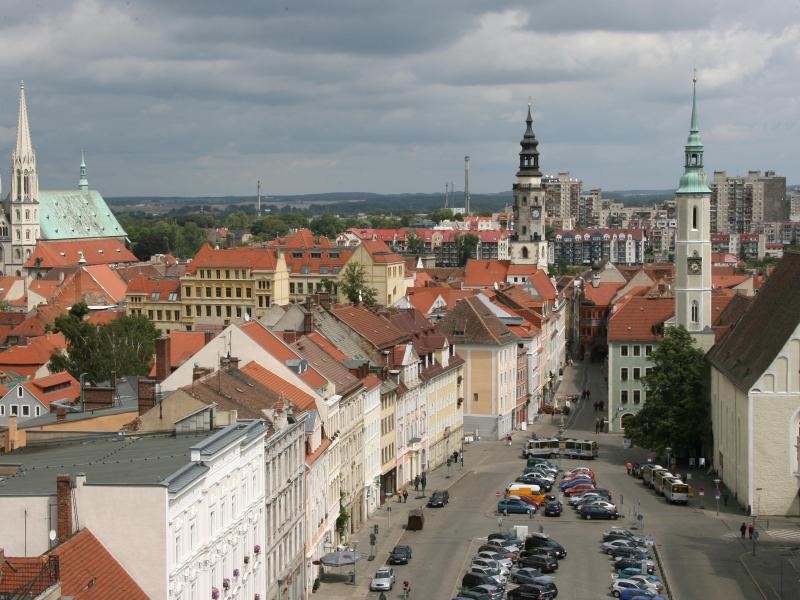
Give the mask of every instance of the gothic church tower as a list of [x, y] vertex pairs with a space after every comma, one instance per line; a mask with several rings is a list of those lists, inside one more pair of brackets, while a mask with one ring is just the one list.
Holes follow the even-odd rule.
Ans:
[[712, 281], [710, 227], [710, 192], [703, 166], [704, 151], [697, 120], [696, 97], [696, 76], [693, 82], [693, 98], [690, 131], [685, 150], [685, 165], [676, 194], [678, 227], [676, 235], [675, 273], [676, 323], [685, 327], [703, 351], [707, 351], [714, 343], [714, 334], [711, 326], [712, 316]]
[[542, 174], [539, 169], [539, 161], [538, 142], [532, 128], [531, 105], [529, 101], [526, 122], [527, 126], [524, 136], [520, 143], [521, 147], [519, 154], [519, 169], [516, 175], [516, 180], [512, 187], [513, 195], [513, 211], [514, 233], [510, 246], [512, 264], [536, 264], [539, 269], [547, 271], [547, 243], [545, 239], [545, 191], [541, 183]]
[[24, 88], [24, 83], [20, 81], [19, 109], [16, 147], [12, 154], [11, 169], [11, 181], [8, 206], [10, 225], [11, 251], [5, 256], [6, 274], [21, 274], [23, 263], [34, 251], [39, 234], [39, 189], [35, 155], [31, 142]]

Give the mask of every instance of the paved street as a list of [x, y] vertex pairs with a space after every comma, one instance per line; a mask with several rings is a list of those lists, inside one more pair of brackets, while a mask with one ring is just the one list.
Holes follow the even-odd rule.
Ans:
[[[800, 530], [795, 522], [784, 520], [758, 522], [763, 531], [756, 556], [752, 558], [749, 540], [740, 540], [738, 528], [744, 517], [733, 506], [723, 507], [718, 518], [710, 479], [705, 473], [693, 472], [693, 483], [708, 490], [705, 498], [694, 497], [688, 506], [671, 506], [624, 471], [627, 460], [641, 460], [645, 453], [639, 449], [623, 449], [620, 435], [594, 433], [595, 416], [590, 402], [580, 404], [565, 424], [569, 436], [599, 440], [601, 457], [593, 464], [600, 486], [610, 490], [624, 518], [616, 523], [631, 527], [635, 507], [644, 517], [640, 532], [655, 536], [658, 553], [673, 599], [707, 599], [742, 600], [778, 597], [782, 581], [783, 598], [799, 598], [796, 573], [787, 557], [777, 561], [778, 549], [800, 545]], [[519, 453], [530, 432], [516, 432], [512, 449], [495, 440], [478, 442], [465, 446], [465, 468], [453, 468], [449, 479], [443, 467], [430, 474], [427, 493], [447, 486], [451, 496], [450, 505], [442, 509], [425, 509], [425, 526], [423, 531], [404, 531], [407, 510], [423, 506], [427, 499], [412, 491], [407, 504], [390, 503], [368, 522], [381, 526], [375, 561], [358, 563], [356, 586], [340, 583], [323, 583], [317, 594], [325, 598], [359, 598], [378, 597], [368, 591], [369, 579], [397, 542], [411, 545], [414, 554], [410, 565], [396, 567], [398, 585], [388, 597], [399, 598], [403, 579], [412, 582], [412, 598], [451, 599], [481, 538], [498, 529], [495, 494], [518, 475], [523, 465]], [[569, 507], [561, 518], [513, 516], [503, 519], [503, 529], [519, 523], [538, 531], [539, 525], [567, 548], [568, 554], [555, 575], [561, 598], [580, 600], [608, 597], [612, 563], [599, 549], [600, 535], [610, 522], [580, 521]], [[587, 381], [592, 391], [592, 401], [604, 398], [605, 384], [600, 365], [577, 364], [566, 372], [558, 393], [578, 393]], [[556, 433], [562, 417], [543, 416], [533, 428], [541, 434]], [[358, 550], [369, 553], [367, 529], [353, 537], [361, 542]], [[568, 468], [579, 463], [562, 458], [561, 467]]]

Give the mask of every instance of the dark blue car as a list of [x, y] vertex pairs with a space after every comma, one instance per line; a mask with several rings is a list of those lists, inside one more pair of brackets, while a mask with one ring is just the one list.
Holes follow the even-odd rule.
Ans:
[[522, 500], [512, 498], [510, 499], [505, 499], [498, 501], [497, 508], [498, 513], [519, 514], [527, 514], [535, 512], [535, 507], [522, 501]]
[[561, 516], [562, 510], [562, 503], [558, 501], [550, 501], [545, 505], [544, 512], [544, 516]]

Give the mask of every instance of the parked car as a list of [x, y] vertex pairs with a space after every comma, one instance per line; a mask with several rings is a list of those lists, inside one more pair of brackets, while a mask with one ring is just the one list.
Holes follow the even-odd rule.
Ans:
[[516, 482], [537, 485], [540, 487], [541, 491], [548, 492], [552, 489], [553, 482], [536, 473], [525, 473], [516, 479]]
[[499, 539], [504, 540], [515, 542], [519, 540], [513, 534], [505, 532], [495, 532], [487, 535], [487, 540]]
[[637, 576], [656, 577], [654, 575], [646, 573], [643, 574], [641, 570], [641, 561], [637, 566], [633, 566], [622, 569], [616, 572], [617, 577], [622, 578], [632, 578]]
[[594, 490], [595, 488], [594, 484], [588, 483], [580, 483], [572, 487], [569, 487], [562, 492], [566, 495], [569, 496], [576, 494], [585, 493], [583, 492]]
[[535, 512], [535, 507], [526, 503], [517, 497], [516, 499], [502, 499], [497, 504], [497, 513], [520, 514], [530, 514]]
[[600, 507], [609, 510], [614, 511], [618, 508], [612, 503], [602, 500], [592, 499], [577, 506], [579, 511], [586, 507]]
[[504, 575], [508, 575], [511, 565], [503, 564], [499, 562], [492, 559], [477, 557], [473, 557], [471, 564], [471, 566], [478, 566], [490, 568], [495, 570], [499, 573]]
[[370, 583], [370, 590], [377, 591], [392, 590], [395, 583], [395, 577], [394, 570], [390, 567], [383, 567], [377, 570]]
[[652, 560], [648, 560], [644, 561], [631, 558], [620, 557], [614, 561], [614, 569], [619, 572], [632, 567], [638, 570], [642, 568], [642, 563], [645, 563], [647, 574], [654, 574], [655, 566]]
[[507, 592], [507, 596], [508, 600], [549, 600], [555, 597], [554, 592], [533, 584], [525, 584]]
[[578, 466], [566, 472], [565, 474], [572, 474], [583, 473], [591, 475], [594, 479], [595, 473], [593, 469], [587, 466]]
[[491, 600], [502, 600], [504, 591], [503, 587], [494, 585], [486, 584], [481, 584], [470, 589], [469, 591], [472, 592], [482, 594], [487, 598]]
[[545, 505], [544, 512], [544, 516], [561, 516], [562, 510], [563, 510], [562, 503], [557, 501], [550, 501]]
[[510, 570], [513, 565], [513, 561], [502, 554], [503, 553], [488, 551], [479, 551], [474, 557], [484, 559], [491, 560], [495, 561]]
[[532, 496], [524, 495], [510, 494], [506, 496], [506, 499], [518, 499], [531, 506], [538, 509], [538, 503], [536, 498]]
[[614, 597], [620, 597], [623, 590], [633, 589], [637, 589], [641, 591], [643, 595], [646, 595], [651, 598], [657, 595], [657, 592], [646, 584], [641, 582], [628, 579], [613, 579], [610, 587], [611, 593]]
[[484, 575], [490, 577], [492, 581], [490, 584], [502, 586], [504, 587], [508, 579], [496, 569], [475, 565], [470, 565], [469, 572]]
[[620, 548], [632, 548], [643, 547], [643, 544], [633, 539], [622, 538], [620, 539], [615, 539], [607, 542], [603, 542], [601, 548], [602, 546], [603, 551], [610, 554], [613, 549]]
[[588, 505], [581, 508], [579, 512], [581, 518], [588, 520], [595, 519], [611, 519], [615, 520], [619, 518], [619, 514], [615, 508], [608, 508], [604, 506], [594, 505]]
[[549, 548], [553, 550], [558, 558], [562, 559], [567, 556], [567, 552], [565, 548], [554, 539], [544, 533], [534, 532], [526, 537], [524, 545], [524, 550], [530, 550], [534, 548], [543, 547]]
[[389, 556], [388, 563], [391, 565], [408, 564], [412, 557], [412, 550], [410, 546], [406, 545], [398, 545], [394, 547]]
[[620, 557], [631, 558], [637, 559], [641, 561], [649, 558], [649, 554], [647, 550], [643, 548], [635, 547], [631, 548], [620, 547], [612, 549], [607, 553], [615, 560]]
[[558, 569], [558, 561], [551, 555], [545, 555], [529, 554], [525, 556], [518, 558], [517, 562], [519, 566], [529, 568], [535, 568], [544, 573], [553, 572]]
[[588, 478], [580, 478], [576, 479], [563, 482], [559, 485], [560, 490], [564, 491], [567, 489], [576, 487], [581, 486], [590, 485], [592, 490], [596, 488], [594, 481]]
[[471, 589], [481, 585], [489, 585], [496, 586], [494, 579], [487, 575], [479, 573], [467, 572], [462, 579], [462, 588]]
[[434, 491], [431, 495], [427, 504], [428, 507], [443, 507], [449, 503], [449, 492], [445, 490], [441, 491]]
[[517, 584], [532, 583], [539, 583], [544, 584], [553, 583], [555, 579], [551, 576], [545, 575], [538, 569], [534, 568], [519, 568], [511, 572], [509, 576], [510, 581]]
[[624, 578], [636, 581], [640, 581], [646, 584], [655, 589], [659, 593], [663, 590], [664, 586], [659, 577], [654, 575], [640, 574], [633, 574]]
[[462, 590], [452, 600], [498, 600], [498, 598], [492, 598], [488, 595], [476, 590]]
[[555, 552], [552, 548], [544, 547], [537, 547], [529, 550], [525, 550], [521, 551], [518, 557], [518, 561], [527, 557], [536, 555], [548, 557], [553, 559], [558, 560], [558, 557]]
[[603, 499], [609, 501], [611, 500], [610, 496], [603, 490], [595, 489], [586, 492], [582, 494], [575, 494], [569, 498], [569, 503], [573, 506], [581, 503], [586, 500], [590, 498], [597, 499]]
[[502, 555], [504, 557], [512, 560], [516, 560], [518, 553], [516, 550], [511, 550], [502, 546], [493, 545], [489, 543], [481, 545], [478, 549], [478, 552], [486, 551], [495, 552]]
[[499, 551], [518, 552], [522, 548], [522, 543], [520, 540], [512, 539], [502, 539], [494, 538], [490, 540], [487, 540], [486, 545], [497, 547]]
[[643, 540], [643, 538], [634, 534], [634, 533], [627, 529], [619, 527], [612, 527], [603, 532], [602, 540], [605, 542], [617, 539], [632, 539]]

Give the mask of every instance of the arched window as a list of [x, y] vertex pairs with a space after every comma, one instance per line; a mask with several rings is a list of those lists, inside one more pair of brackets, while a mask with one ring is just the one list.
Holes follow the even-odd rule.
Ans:
[[16, 230], [16, 237], [17, 241], [21, 241], [21, 232], [18, 228], [18, 230]]
[[522, 234], [523, 236], [527, 235], [527, 228], [528, 227], [524, 226], [522, 228]]
[[16, 209], [15, 213], [16, 215], [16, 220], [17, 222], [21, 220], [21, 213], [20, 209]]
[[523, 246], [521, 253], [521, 255], [523, 259], [527, 259], [529, 256], [529, 252], [527, 246]]
[[29, 259], [31, 256], [31, 251], [32, 250], [28, 249], [25, 251], [25, 255], [26, 259]]
[[692, 229], [697, 231], [698, 227], [698, 210], [697, 206], [694, 206], [692, 210]]
[[22, 191], [22, 177], [21, 170], [18, 169], [16, 173], [16, 181], [17, 199], [20, 199]]
[[16, 250], [15, 248], [15, 258], [17, 261], [21, 260], [22, 254], [21, 255], [21, 251], [18, 247]]
[[691, 323], [696, 324], [699, 322], [699, 303], [694, 299], [691, 303], [691, 312], [690, 319]]
[[30, 230], [26, 230], [25, 232], [25, 236], [26, 240], [30, 240]]
[[25, 209], [25, 219], [28, 220], [30, 219], [30, 210]]

